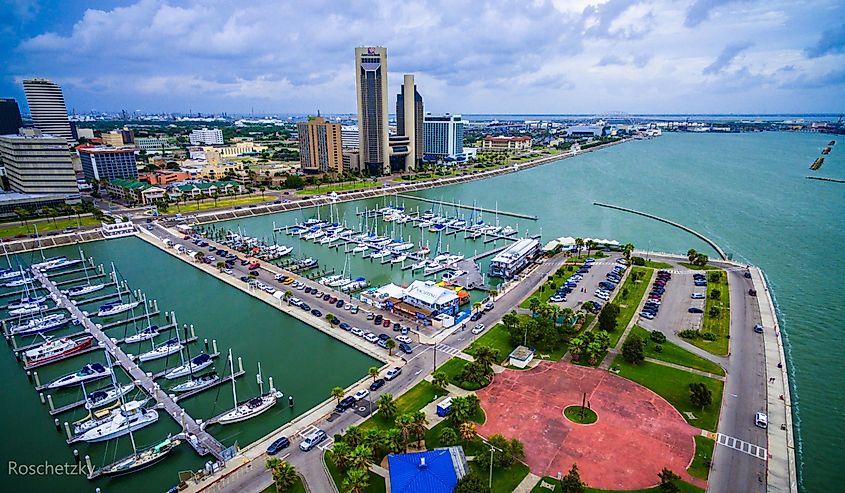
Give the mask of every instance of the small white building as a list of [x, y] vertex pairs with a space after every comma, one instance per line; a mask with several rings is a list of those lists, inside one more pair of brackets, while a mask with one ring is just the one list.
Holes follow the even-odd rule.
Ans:
[[518, 368], [526, 368], [533, 359], [534, 355], [534, 351], [525, 346], [519, 345], [509, 354], [509, 364]]

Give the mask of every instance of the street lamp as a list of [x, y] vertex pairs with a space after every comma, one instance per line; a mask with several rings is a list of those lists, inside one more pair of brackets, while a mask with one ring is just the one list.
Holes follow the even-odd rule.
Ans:
[[494, 451], [504, 452], [504, 450], [494, 446], [488, 442], [483, 440], [485, 444], [487, 444], [490, 448], [490, 452], [491, 456], [490, 457], [489, 474], [488, 487], [492, 490], [492, 477], [493, 461], [493, 457]]

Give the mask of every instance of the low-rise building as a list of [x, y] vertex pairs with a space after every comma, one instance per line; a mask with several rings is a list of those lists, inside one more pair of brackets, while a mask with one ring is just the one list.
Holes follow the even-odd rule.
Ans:
[[489, 271], [490, 275], [494, 277], [511, 278], [520, 272], [534, 260], [540, 251], [540, 246], [538, 240], [529, 238], [525, 238], [515, 241], [505, 249], [494, 256], [490, 262]]
[[401, 299], [392, 299], [387, 301], [392, 311], [422, 320], [426, 320], [441, 314], [456, 316], [459, 311], [459, 296], [455, 291], [438, 286], [434, 282], [417, 280], [411, 283], [405, 290]]
[[186, 195], [193, 198], [201, 196], [210, 197], [216, 193], [218, 196], [231, 195], [243, 192], [244, 187], [240, 184], [233, 181], [215, 181], [213, 182], [206, 182], [190, 183], [171, 188], [170, 193], [170, 197]]
[[223, 138], [223, 134], [221, 129], [213, 129], [204, 128], [200, 129], [194, 129], [189, 136], [190, 145], [221, 145], [224, 143]]
[[17, 217], [15, 211], [19, 209], [25, 209], [31, 211], [36, 211], [45, 207], [58, 208], [68, 204], [77, 204], [81, 202], [81, 198], [79, 194], [60, 194], [40, 193], [36, 194], [15, 192], [0, 192], [0, 217], [8, 218], [13, 217]]
[[138, 148], [142, 150], [152, 151], [161, 150], [169, 146], [167, 139], [163, 138], [155, 137], [139, 137], [135, 139], [135, 143]]
[[112, 197], [118, 198], [127, 203], [134, 203], [144, 205], [149, 205], [157, 200], [166, 199], [166, 189], [143, 182], [135, 180], [117, 178], [106, 182], [106, 189]]
[[482, 149], [486, 150], [497, 151], [527, 150], [532, 148], [532, 138], [529, 136], [493, 136], [487, 135], [482, 141]]
[[582, 138], [587, 137], [592, 138], [596, 138], [605, 136], [607, 127], [600, 125], [578, 125], [566, 128], [566, 136], [572, 138]]
[[190, 173], [179, 171], [162, 170], [148, 173], [139, 174], [138, 179], [140, 181], [148, 183], [153, 185], [164, 186], [170, 185], [179, 182], [189, 180], [193, 178]]
[[458, 446], [453, 446], [418, 452], [388, 455], [388, 465], [390, 480], [390, 490], [395, 493], [451, 493], [455, 488], [459, 480], [469, 472], [468, 465], [463, 449]]

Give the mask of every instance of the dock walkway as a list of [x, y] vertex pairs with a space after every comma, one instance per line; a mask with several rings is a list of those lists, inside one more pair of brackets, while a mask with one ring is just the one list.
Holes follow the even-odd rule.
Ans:
[[188, 441], [200, 455], [211, 454], [220, 461], [225, 461], [223, 445], [211, 435], [202, 429], [195, 419], [177, 404], [175, 400], [160, 388], [149, 375], [130, 359], [128, 355], [75, 305], [70, 301], [48, 277], [37, 269], [32, 269], [33, 275], [54, 297], [58, 304], [64, 306], [72, 315], [78, 319], [88, 332], [96, 338], [102, 345], [133, 379], [136, 385], [140, 387], [157, 401], [159, 407], [167, 412], [176, 422], [180, 424], [184, 432], [189, 437]]

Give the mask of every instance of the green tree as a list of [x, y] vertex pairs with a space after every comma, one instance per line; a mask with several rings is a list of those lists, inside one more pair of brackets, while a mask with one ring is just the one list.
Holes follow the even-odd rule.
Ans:
[[511, 311], [503, 316], [502, 322], [508, 330], [513, 327], [517, 327], [521, 321], [515, 311]]
[[708, 315], [712, 318], [716, 318], [720, 316], [721, 310], [718, 306], [711, 306], [709, 310], [708, 311]]
[[572, 467], [566, 475], [561, 480], [561, 493], [585, 493], [586, 484], [581, 479], [577, 466], [574, 462]]
[[484, 368], [485, 374], [489, 375], [493, 373], [493, 365], [499, 363], [498, 352], [499, 351], [489, 346], [481, 345], [476, 350], [474, 357], [475, 362], [476, 362]]
[[541, 301], [538, 297], [534, 296], [532, 296], [532, 297], [528, 299], [528, 306], [532, 313], [532, 315], [536, 314], [538, 309], [542, 302]]
[[348, 493], [362, 493], [369, 485], [369, 470], [357, 469], [348, 469], [346, 477], [343, 482], [343, 488]]
[[341, 472], [345, 472], [349, 466], [349, 457], [352, 451], [352, 447], [344, 440], [340, 440], [335, 442], [329, 452], [330, 457]]
[[436, 371], [432, 376], [432, 382], [438, 389], [445, 390], [449, 383], [449, 378], [447, 374], [441, 371]]
[[367, 470], [371, 463], [371, 458], [373, 454], [372, 448], [364, 444], [360, 444], [355, 447], [350, 454], [349, 459], [349, 464], [350, 468]]
[[390, 420], [394, 418], [397, 410], [395, 402], [391, 393], [384, 393], [379, 396], [377, 402], [377, 407], [378, 411], [385, 419]]
[[373, 378], [374, 383], [375, 381], [379, 375], [379, 368], [375, 367], [370, 367], [368, 370], [368, 375]]
[[407, 452], [407, 445], [413, 425], [413, 420], [411, 415], [406, 413], [401, 415], [397, 416], [394, 421], [397, 428], [400, 430], [402, 439], [403, 451]]
[[389, 352], [389, 355], [392, 356], [392, 352], [393, 350], [396, 346], [396, 342], [392, 338], [386, 340], [385, 345]]
[[644, 341], [636, 334], [630, 334], [623, 344], [621, 350], [623, 358], [630, 363], [634, 364], [638, 364], [644, 361], [645, 356], [644, 351]]
[[396, 428], [391, 428], [385, 432], [384, 437], [384, 444], [386, 449], [388, 453], [396, 454], [402, 452], [403, 448], [402, 439], [402, 435], [400, 430]]
[[219, 195], [217, 191], [214, 191], [211, 195], [212, 200], [213, 199], [215, 209], [217, 207]]
[[417, 439], [417, 448], [421, 448], [421, 443], [425, 436], [425, 432], [427, 431], [427, 426], [428, 422], [425, 413], [422, 411], [418, 411], [412, 414], [412, 429]]
[[363, 437], [363, 433], [361, 429], [357, 426], [348, 426], [342, 440], [347, 443], [350, 447], [354, 447], [362, 443]]
[[442, 429], [438, 437], [441, 446], [452, 446], [457, 444], [459, 440], [458, 435], [454, 428], [447, 426]]
[[490, 493], [490, 489], [487, 482], [474, 472], [470, 472], [463, 476], [457, 483], [452, 493]]
[[330, 392], [331, 397], [333, 397], [337, 399], [337, 403], [340, 404], [340, 400], [345, 396], [345, 392], [344, 388], [338, 386], [333, 388], [332, 388]]
[[716, 300], [717, 300], [720, 298], [721, 294], [720, 290], [715, 288], [710, 291], [710, 298]]
[[617, 320], [620, 313], [620, 308], [615, 303], [608, 303], [601, 310], [598, 321], [599, 329], [609, 332], [616, 329]]
[[689, 383], [690, 400], [692, 404], [703, 409], [712, 403], [712, 393], [704, 382]]
[[15, 208], [13, 212], [17, 215], [20, 221], [26, 226], [28, 226], [28, 222], [27, 221], [30, 216], [31, 216], [31, 212], [28, 210], [24, 208]]
[[277, 491], [282, 492], [286, 491], [292, 487], [298, 480], [298, 475], [294, 467], [290, 463], [275, 457], [269, 457], [265, 463], [265, 468], [270, 470], [275, 486]]
[[635, 248], [633, 244], [631, 243], [626, 243], [626, 244], [622, 246], [622, 250], [624, 258], [630, 263], [631, 255]]
[[576, 238], [575, 241], [575, 245], [577, 249], [577, 255], [580, 255], [580, 253], [585, 244], [583, 239], [581, 238]]
[[222, 272], [226, 267], [226, 266], [225, 262], [221, 261], [219, 261], [216, 263], [216, 267], [217, 267], [219, 272]]
[[708, 263], [709, 259], [707, 255], [702, 253], [698, 253], [693, 263], [700, 266], [704, 266]]
[[698, 252], [694, 249], [689, 249], [687, 253], [687, 257], [690, 263], [694, 263], [695, 259], [697, 258]]
[[674, 483], [682, 478], [678, 475], [673, 472], [669, 469], [664, 467], [658, 475], [660, 480], [659, 487], [662, 493], [680, 493], [680, 488]]

